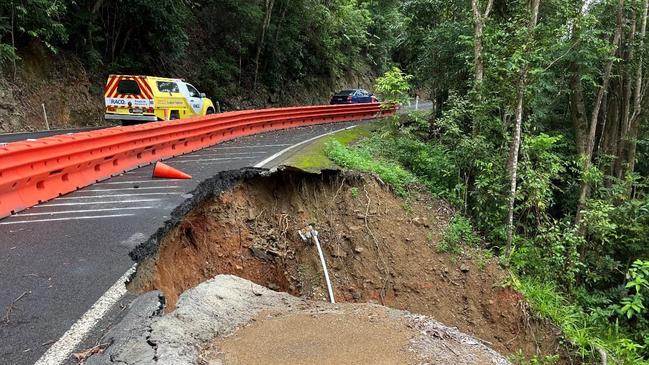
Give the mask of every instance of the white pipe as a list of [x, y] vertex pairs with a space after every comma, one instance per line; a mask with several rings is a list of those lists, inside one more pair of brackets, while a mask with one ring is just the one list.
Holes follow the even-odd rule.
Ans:
[[330, 300], [330, 303], [335, 303], [334, 295], [327, 268], [324, 256], [318, 238], [318, 233], [314, 229], [311, 233], [315, 242], [323, 269], [326, 283], [329, 296]]
[[46, 111], [45, 105], [46, 104], [42, 103], [43, 114], [46, 128], [48, 130], [50, 130], [50, 128]]

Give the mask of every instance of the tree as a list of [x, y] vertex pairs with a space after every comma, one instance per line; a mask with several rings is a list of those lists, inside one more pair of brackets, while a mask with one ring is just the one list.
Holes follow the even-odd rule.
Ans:
[[483, 46], [482, 44], [483, 40], [484, 27], [493, 6], [493, 0], [489, 0], [483, 13], [480, 6], [479, 0], [471, 0], [474, 23], [474, 63], [475, 81], [478, 87], [482, 84], [484, 77]]
[[611, 45], [609, 58], [605, 65], [602, 77], [602, 82], [597, 92], [592, 111], [590, 121], [589, 131], [585, 142], [586, 148], [582, 157], [583, 161], [582, 169], [584, 176], [582, 179], [575, 218], [575, 222], [581, 229], [582, 217], [584, 206], [590, 190], [590, 182], [585, 177], [591, 167], [594, 149], [599, 116], [603, 98], [608, 89], [612, 69], [615, 55], [618, 49], [618, 45], [622, 36], [624, 5], [624, 0], [619, 0], [617, 8], [616, 25], [614, 36]]
[[[509, 257], [511, 250], [514, 226], [513, 222], [514, 208], [516, 197], [518, 166], [518, 158], [521, 141], [521, 137], [525, 91], [528, 75], [528, 60], [522, 65], [517, 86], [517, 96], [515, 116], [515, 122], [508, 166], [510, 185], [508, 204], [507, 229], [507, 238], [505, 254]], [[533, 32], [537, 25], [538, 19], [540, 0], [532, 0], [530, 4], [530, 18], [528, 27], [530, 40], [526, 44], [531, 44], [531, 39], [533, 36]]]

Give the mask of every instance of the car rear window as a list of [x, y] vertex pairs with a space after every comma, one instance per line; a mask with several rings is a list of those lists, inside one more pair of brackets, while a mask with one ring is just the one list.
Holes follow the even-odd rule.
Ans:
[[176, 82], [160, 81], [157, 82], [157, 87], [160, 92], [166, 92], [177, 93], [179, 92], [179, 88]]
[[140, 93], [140, 89], [136, 81], [134, 80], [121, 80], [118, 85], [117, 92], [118, 94], [127, 95], [139, 95]]
[[344, 90], [334, 94], [337, 96], [346, 96], [351, 95], [356, 91], [354, 90]]

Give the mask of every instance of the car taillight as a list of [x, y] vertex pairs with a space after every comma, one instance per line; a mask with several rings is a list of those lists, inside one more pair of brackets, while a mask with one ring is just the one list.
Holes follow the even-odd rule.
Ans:
[[352, 100], [352, 96], [351, 95], [347, 97], [347, 100], [350, 101]]

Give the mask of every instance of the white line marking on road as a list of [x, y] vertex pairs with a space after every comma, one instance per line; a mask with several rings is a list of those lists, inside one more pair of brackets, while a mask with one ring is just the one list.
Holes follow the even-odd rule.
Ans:
[[225, 158], [221, 158], [193, 159], [177, 159], [173, 161], [175, 162], [194, 162], [215, 161], [223, 161], [240, 160], [244, 160], [256, 158], [253, 156], [249, 157], [241, 157]]
[[96, 192], [101, 192], [122, 191], [134, 191], [141, 190], [162, 189], [173, 189], [181, 187], [177, 185], [172, 185], [172, 186], [150, 187], [140, 187], [136, 188], [132, 187], [128, 188], [106, 189], [86, 189], [77, 191], [77, 193]]
[[284, 149], [262, 161], [253, 166], [257, 168], [262, 168], [267, 164], [280, 156], [285, 153], [295, 148], [323, 137], [345, 130], [347, 130], [357, 127], [354, 125], [349, 127], [328, 132], [311, 138], [290, 146]]
[[150, 180], [134, 181], [136, 180], [131, 181], [111, 182], [104, 182], [93, 184], [93, 186], [106, 185], [130, 184], [154, 183], [168, 183], [168, 180], [161, 179], [159, 180]]
[[212, 151], [215, 153], [194, 153], [181, 156], [178, 156], [178, 158], [189, 157], [189, 158], [200, 157], [213, 157], [219, 155], [219, 157], [225, 157], [239, 155], [252, 155], [267, 154], [269, 151], [260, 151], [240, 152], [236, 152], [216, 151]]
[[0, 225], [25, 224], [48, 222], [58, 221], [79, 220], [96, 219], [111, 218], [124, 217], [135, 216], [135, 214], [116, 214], [114, 215], [88, 216], [67, 217], [63, 218], [40, 219], [36, 220], [14, 221], [0, 222]]
[[272, 147], [280, 147], [289, 146], [292, 144], [270, 144], [266, 145], [260, 145], [240, 146], [220, 146], [212, 148], [215, 150], [222, 149], [244, 149], [251, 148]]
[[104, 317], [117, 301], [121, 299], [126, 292], [126, 283], [135, 271], [137, 263], [123, 274], [94, 304], [61, 338], [48, 349], [34, 365], [57, 365], [62, 363], [68, 359], [72, 351], [76, 348], [95, 325]]
[[[114, 204], [133, 203], [148, 202], [161, 201], [161, 199], [138, 199], [134, 200], [127, 200], [109, 201], [89, 202], [67, 203], [49, 203], [36, 206], [29, 209], [34, 209], [51, 207], [60, 206], [70, 206], [85, 205], [106, 204], [110, 205]], [[17, 215], [21, 215], [20, 213]]]
[[123, 197], [134, 197], [141, 196], [164, 195], [182, 195], [182, 193], [164, 192], [166, 193], [151, 193], [129, 194], [121, 194], [107, 195], [85, 196], [65, 197], [61, 197], [56, 200], [70, 200], [83, 199], [100, 198]]
[[35, 216], [56, 215], [63, 214], [84, 213], [88, 213], [101, 212], [114, 211], [133, 210], [148, 209], [152, 209], [156, 207], [150, 206], [142, 206], [140, 207], [132, 207], [110, 208], [106, 208], [94, 209], [82, 210], [60, 211], [50, 212], [28, 213], [20, 214], [20, 217], [31, 216]]
[[[104, 317], [111, 307], [117, 303], [126, 292], [126, 288], [124, 284], [135, 270], [136, 266], [134, 265], [101, 297], [97, 301], [58, 341], [50, 347], [47, 351], [34, 365], [59, 365], [69, 358], [70, 355], [97, 323]], [[355, 126], [340, 129], [323, 134], [293, 145], [288, 144], [274, 145], [265, 145], [276, 147], [291, 146], [256, 164], [255, 167], [262, 167], [273, 160], [290, 150], [301, 145], [342, 130], [348, 130]], [[249, 146], [247, 147], [220, 147], [223, 148], [248, 148], [256, 146]]]

